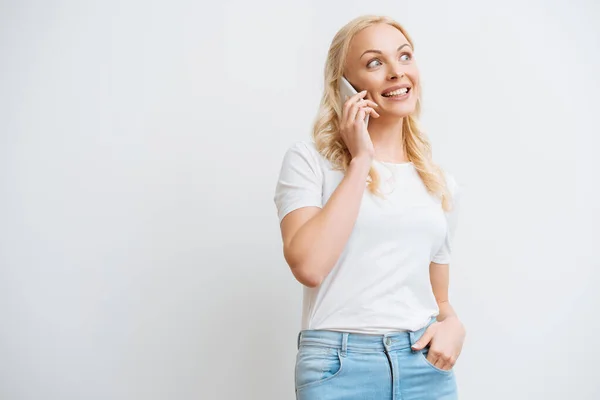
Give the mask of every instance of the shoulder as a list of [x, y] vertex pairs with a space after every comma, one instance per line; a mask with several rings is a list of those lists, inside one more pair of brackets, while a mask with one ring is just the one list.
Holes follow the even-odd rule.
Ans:
[[323, 162], [324, 158], [318, 151], [314, 142], [306, 140], [301, 140], [292, 143], [287, 149], [285, 153], [285, 159], [289, 162], [301, 161], [320, 168], [323, 166]]
[[452, 197], [458, 197], [460, 196], [461, 188], [459, 183], [456, 177], [452, 171], [449, 171], [445, 168], [441, 168], [442, 172], [444, 176], [444, 179]]
[[453, 173], [452, 173], [448, 171], [444, 170], [444, 172], [446, 183], [450, 192], [454, 195], [459, 191], [459, 185]]
[[287, 152], [299, 152], [304, 154], [308, 154], [315, 155], [319, 154], [314, 143], [310, 141], [306, 140], [301, 140], [293, 142], [288, 148]]

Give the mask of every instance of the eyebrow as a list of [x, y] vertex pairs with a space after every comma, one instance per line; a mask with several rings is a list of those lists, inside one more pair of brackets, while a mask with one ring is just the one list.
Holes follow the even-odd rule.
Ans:
[[[361, 58], [367, 53], [373, 53], [382, 54], [382, 51], [378, 50], [367, 50], [359, 57]], [[402, 48], [406, 46], [410, 47], [410, 44], [406, 43], [398, 47], [397, 52], [401, 50]]]

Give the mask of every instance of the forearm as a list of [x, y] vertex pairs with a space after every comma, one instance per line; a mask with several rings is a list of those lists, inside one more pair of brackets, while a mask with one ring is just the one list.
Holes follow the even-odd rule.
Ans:
[[366, 158], [352, 159], [344, 177], [323, 208], [316, 216], [304, 224], [294, 236], [289, 246], [293, 249], [296, 262], [292, 269], [296, 269], [295, 273], [309, 277], [316, 287], [327, 276], [337, 261], [350, 236], [357, 218], [366, 185], [366, 180], [371, 164], [370, 159]]
[[457, 317], [456, 313], [450, 303], [448, 298], [449, 278], [449, 264], [438, 264], [431, 261], [430, 268], [430, 280], [435, 298], [439, 308], [439, 314], [436, 320], [441, 321], [449, 317]]

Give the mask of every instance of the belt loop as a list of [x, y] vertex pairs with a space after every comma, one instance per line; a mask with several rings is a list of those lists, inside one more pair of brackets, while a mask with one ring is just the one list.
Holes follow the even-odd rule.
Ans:
[[347, 345], [349, 333], [348, 332], [344, 332], [342, 335], [342, 343], [341, 356], [344, 357], [346, 356], [347, 352]]
[[302, 332], [301, 330], [298, 334], [297, 341], [297, 349], [299, 350], [301, 338]]
[[413, 331], [409, 331], [409, 340], [411, 348], [411, 352], [414, 353], [418, 352], [417, 351], [413, 349], [412, 348], [412, 347], [416, 341], [415, 338], [415, 332]]

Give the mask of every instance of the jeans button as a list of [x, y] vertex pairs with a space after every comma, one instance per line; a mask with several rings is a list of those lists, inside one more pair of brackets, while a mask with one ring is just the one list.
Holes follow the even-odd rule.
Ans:
[[388, 339], [387, 337], [385, 342], [387, 346], [388, 344], [388, 346], [392, 344], [392, 339], [388, 337]]

